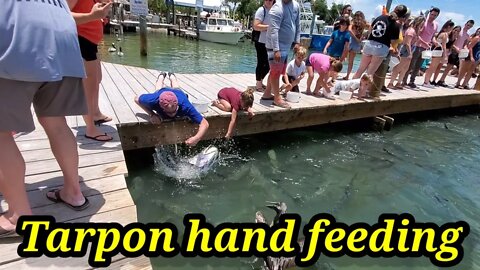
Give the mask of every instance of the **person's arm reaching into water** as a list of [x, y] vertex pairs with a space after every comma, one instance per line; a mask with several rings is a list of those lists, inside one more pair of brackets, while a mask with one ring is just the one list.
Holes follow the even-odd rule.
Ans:
[[185, 142], [188, 146], [195, 146], [203, 137], [207, 131], [209, 127], [209, 125], [208, 121], [204, 118], [203, 118], [199, 125], [198, 132], [193, 136], [187, 139]]
[[233, 108], [232, 107], [231, 119], [229, 123], [228, 129], [226, 134], [225, 137], [225, 138], [230, 139], [232, 136], [234, 128], [235, 128], [237, 117], [238, 112]]

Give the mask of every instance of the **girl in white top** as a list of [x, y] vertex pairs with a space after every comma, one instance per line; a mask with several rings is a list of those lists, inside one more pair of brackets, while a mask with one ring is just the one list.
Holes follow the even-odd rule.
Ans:
[[285, 74], [283, 75], [282, 79], [284, 83], [281, 88], [281, 90], [285, 89], [285, 93], [289, 92], [287, 91], [299, 92], [298, 85], [303, 78], [305, 73], [306, 69], [305, 61], [307, 52], [303, 46], [299, 46], [295, 54], [295, 58], [288, 63]]

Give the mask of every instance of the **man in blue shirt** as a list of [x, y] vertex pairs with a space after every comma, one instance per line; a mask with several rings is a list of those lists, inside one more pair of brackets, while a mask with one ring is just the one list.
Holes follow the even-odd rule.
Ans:
[[[174, 119], [178, 117], [187, 117], [194, 123], [199, 124], [199, 128], [196, 134], [185, 141], [186, 144], [190, 146], [195, 146], [205, 134], [209, 126], [208, 122], [195, 108], [190, 102], [186, 94], [178, 88], [178, 83], [176, 77], [173, 73], [169, 73], [169, 77], [171, 82], [171, 87], [164, 87], [163, 81], [159, 90], [153, 93], [145, 94], [135, 97], [135, 101], [143, 110], [149, 114], [151, 124], [160, 124], [163, 120], [170, 119]], [[163, 80], [165, 79], [167, 73], [163, 73], [159, 76], [163, 76]]]

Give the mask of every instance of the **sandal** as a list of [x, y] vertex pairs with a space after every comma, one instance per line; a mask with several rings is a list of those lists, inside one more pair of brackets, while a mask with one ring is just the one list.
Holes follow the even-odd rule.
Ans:
[[[90, 205], [89, 201], [87, 197], [84, 197], [85, 201], [82, 205], [76, 206], [69, 203], [63, 200], [60, 195], [60, 189], [53, 189], [46, 193], [46, 197], [51, 201], [57, 203], [62, 203], [72, 209], [76, 211], [81, 211], [85, 209]], [[51, 197], [47, 195], [51, 192], [54, 194], [54, 197]]]
[[274, 100], [274, 96], [269, 97], [265, 97], [263, 96], [262, 95], [261, 100], [273, 101]]
[[104, 123], [109, 122], [113, 120], [111, 117], [107, 116], [106, 115], [103, 119], [95, 120], [94, 119], [94, 124], [98, 126]]
[[292, 108], [291, 107], [287, 102], [283, 101], [280, 103], [273, 102], [273, 105], [283, 108], [288, 109]]
[[[108, 133], [103, 133], [105, 134], [101, 134], [96, 136], [89, 136], [85, 134], [84, 136], [89, 139], [101, 142], [107, 142], [113, 140], [113, 137], [110, 137], [106, 134]], [[102, 136], [108, 137], [108, 139], [100, 139], [100, 137], [104, 137]]]
[[167, 72], [161, 71], [157, 77], [156, 83], [157, 81], [158, 83], [158, 79], [159, 80], [162, 75], [164, 80], [167, 75]]
[[461, 89], [470, 90], [471, 88], [467, 85], [465, 85], [461, 87]]

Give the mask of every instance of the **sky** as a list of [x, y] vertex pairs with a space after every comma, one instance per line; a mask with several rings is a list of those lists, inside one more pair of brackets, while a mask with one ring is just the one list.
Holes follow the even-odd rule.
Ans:
[[[474, 19], [476, 24], [471, 31], [472, 32], [480, 26], [480, 0], [398, 0], [393, 0], [392, 9], [399, 4], [403, 4], [412, 10], [412, 15], [418, 15], [422, 10], [424, 11], [428, 9], [432, 6], [436, 6], [441, 10], [439, 18], [436, 19], [439, 22], [440, 26], [449, 19], [452, 19], [455, 24], [463, 26], [467, 20]], [[381, 14], [382, 6], [386, 4], [387, 0], [326, 0], [329, 6], [334, 2], [338, 4], [351, 4], [354, 12], [358, 10], [363, 12], [368, 20]]]

